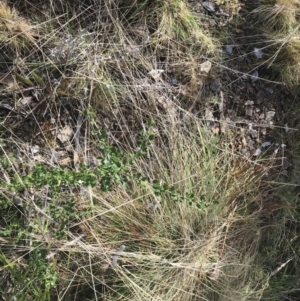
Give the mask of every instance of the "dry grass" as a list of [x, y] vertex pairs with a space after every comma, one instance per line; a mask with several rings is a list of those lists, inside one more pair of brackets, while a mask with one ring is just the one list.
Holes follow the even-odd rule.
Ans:
[[[257, 279], [252, 279], [252, 270], [261, 239], [261, 228], [257, 222], [259, 210], [250, 214], [247, 209], [251, 202], [259, 204], [257, 196], [260, 176], [268, 166], [243, 162], [228, 150], [218, 150], [214, 136], [202, 129], [202, 123], [194, 119], [193, 123], [196, 128], [192, 133], [186, 129], [172, 124], [165, 129], [166, 123], [157, 125], [168, 139], [157, 138], [148, 158], [140, 160], [136, 168], [145, 173], [150, 180], [157, 178], [164, 183], [173, 184], [181, 193], [193, 192], [204, 206], [202, 210], [188, 204], [188, 200], [177, 203], [170, 199], [168, 195], [156, 196], [150, 184], [142, 187], [135, 182], [129, 192], [118, 188], [105, 194], [97, 189], [90, 190], [86, 198], [81, 199], [81, 205], [90, 207], [92, 198], [92, 215], [78, 224], [86, 236], [72, 246], [61, 246], [54, 242], [52, 249], [59, 249], [57, 255], [64, 259], [63, 253], [69, 253], [68, 258], [58, 264], [59, 270], [72, 269], [59, 294], [59, 301], [67, 288], [81, 284], [79, 290], [87, 283], [97, 282], [103, 289], [97, 297], [109, 300], [236, 300], [257, 300], [262, 293], [263, 289], [255, 289]], [[106, 276], [105, 271], [112, 259], [112, 253], [124, 244], [126, 248], [119, 260], [119, 265], [111, 276]], [[148, 203], [158, 202], [159, 206], [154, 212], [146, 207]], [[267, 275], [261, 275], [259, 279], [261, 283], [267, 280]], [[79, 270], [71, 268], [71, 262], [75, 262]], [[87, 267], [87, 258], [91, 258], [92, 265]], [[162, 139], [166, 147], [161, 148]]]
[[252, 11], [253, 16], [258, 19], [258, 24], [261, 24], [265, 35], [272, 45], [268, 51], [269, 58], [268, 65], [273, 66], [280, 76], [280, 80], [290, 88], [297, 86], [299, 83], [299, 64], [300, 58], [298, 54], [299, 52], [299, 28], [300, 2], [296, 0], [294, 1], [279, 0], [277, 1], [261, 1], [261, 5]]
[[[4, 35], [8, 42], [0, 45], [10, 50], [9, 60], [5, 60], [5, 67], [21, 83], [14, 91], [21, 101], [30, 96], [26, 91], [34, 88], [27, 80], [38, 86], [37, 106], [25, 106], [25, 119], [17, 120], [12, 109], [2, 123], [6, 134], [2, 138], [1, 151], [2, 165], [7, 174], [2, 174], [3, 181], [28, 174], [40, 162], [52, 169], [59, 167], [68, 171], [78, 168], [77, 161], [87, 164], [91, 170], [97, 165], [98, 147], [101, 143], [93, 134], [97, 127], [108, 132], [109, 143], [130, 154], [136, 151], [139, 132], [146, 129], [146, 120], [150, 117], [156, 121], [153, 130], [156, 137], [145, 157], [137, 159], [136, 165], [131, 167], [130, 185], [125, 189], [119, 186], [108, 192], [101, 191], [99, 187], [76, 188], [65, 184], [55, 197], [48, 187], [11, 191], [4, 184], [0, 192], [5, 206], [1, 207], [4, 218], [1, 222], [1, 282], [6, 300], [102, 300], [165, 300], [246, 300], [259, 300], [268, 286], [270, 272], [261, 262], [260, 249], [267, 232], [262, 220], [270, 218], [282, 204], [264, 202], [271, 190], [261, 181], [273, 162], [245, 159], [233, 152], [226, 140], [221, 141], [208, 130], [202, 119], [192, 113], [194, 106], [199, 113], [203, 108], [203, 100], [200, 96], [205, 78], [198, 66], [209, 58], [218, 60], [218, 43], [202, 25], [200, 16], [193, 12], [187, 1], [113, 1], [103, 0], [89, 5], [82, 1], [51, 1], [47, 4], [37, 1], [17, 3], [24, 16], [2, 1]], [[59, 132], [68, 125], [79, 130], [81, 147], [77, 148], [75, 141], [66, 151], [57, 138]], [[175, 188], [184, 199], [176, 203], [166, 191], [157, 196], [151, 183], [154, 179]], [[107, 270], [117, 249], [123, 245], [125, 249], [113, 271], [109, 274]], [[45, 35], [37, 36], [29, 16], [31, 12]], [[61, 149], [70, 160], [69, 165], [64, 165], [55, 157]], [[81, 113], [91, 105], [96, 113], [96, 121]], [[142, 184], [133, 177], [138, 171], [148, 179]], [[39, 155], [32, 155], [31, 148], [38, 143], [41, 149]], [[21, 198], [26, 212], [10, 199]], [[3, 225], [9, 226], [11, 237], [6, 237]], [[68, 227], [59, 230], [65, 217], [68, 221]], [[158, 204], [156, 211], [149, 208], [149, 204]], [[74, 204], [74, 212], [67, 206], [70, 201]], [[62, 238], [55, 235], [60, 231], [64, 234]], [[27, 51], [19, 51], [26, 43]], [[25, 218], [25, 226], [18, 223]], [[36, 251], [47, 253], [44, 257]]]
[[5, 44], [6, 46], [11, 47], [15, 50], [24, 48], [29, 44], [34, 42], [35, 38], [37, 35], [37, 31], [35, 27], [31, 25], [29, 21], [24, 18], [20, 16], [19, 12], [15, 9], [10, 7], [5, 1], [0, 1], [0, 32], [1, 30], [0, 38], [0, 42]]
[[262, 1], [261, 5], [256, 9], [254, 10], [253, 14], [258, 14], [259, 18], [261, 18], [263, 23], [274, 30], [279, 31], [284, 31], [290, 29], [297, 24], [297, 18], [299, 14], [298, 12], [300, 3], [297, 0], [293, 1], [279, 0], [277, 1]]

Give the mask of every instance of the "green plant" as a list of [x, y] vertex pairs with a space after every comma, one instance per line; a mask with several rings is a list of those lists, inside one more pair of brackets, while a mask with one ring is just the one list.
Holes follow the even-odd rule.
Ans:
[[11, 289], [7, 291], [7, 288], [0, 288], [1, 295], [7, 300], [11, 301], [16, 300], [25, 301], [30, 299], [35, 301], [42, 300], [49, 301], [51, 297], [51, 290], [55, 287], [58, 276], [55, 270], [55, 264], [51, 263], [46, 259], [47, 251], [42, 249], [35, 249], [30, 254], [30, 260], [25, 264], [11, 261], [2, 253], [0, 253], [0, 261], [2, 268], [0, 269], [8, 269], [10, 273]]

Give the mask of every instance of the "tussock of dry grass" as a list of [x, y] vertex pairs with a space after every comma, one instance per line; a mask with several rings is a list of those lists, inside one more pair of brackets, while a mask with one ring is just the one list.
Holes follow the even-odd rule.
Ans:
[[300, 51], [300, 40], [299, 29], [297, 29], [287, 36], [283, 34], [281, 38], [279, 37], [277, 41], [283, 41], [280, 43], [278, 43], [279, 47], [278, 52], [274, 56], [274, 67], [279, 71], [282, 81], [286, 83], [291, 87], [295, 87], [299, 84], [300, 76], [299, 70], [300, 62], [299, 49]]
[[262, 20], [265, 25], [267, 23], [269, 28], [280, 31], [288, 30], [297, 24], [297, 18], [299, 14], [298, 12], [299, 8], [299, 1], [293, 1], [280, 0], [276, 1], [262, 1], [261, 5], [256, 9], [255, 9], [253, 13], [258, 15]]
[[296, 0], [294, 1], [279, 0], [277, 1], [261, 1], [261, 5], [252, 12], [254, 17], [258, 19], [258, 23], [261, 24], [267, 38], [275, 43], [275, 47], [271, 47], [269, 53], [271, 65], [278, 71], [281, 80], [290, 88], [297, 86], [299, 83], [299, 64], [300, 58], [298, 54], [299, 34], [299, 26], [300, 2]]
[[[222, 151], [216, 148], [215, 139], [209, 132], [203, 131], [201, 123], [194, 121], [196, 128], [193, 133], [172, 123], [166, 129], [164, 123], [158, 125], [167, 140], [165, 148], [161, 149], [162, 138], [158, 137], [148, 159], [141, 159], [136, 169], [143, 171], [150, 180], [157, 178], [163, 182], [173, 184], [181, 192], [193, 192], [205, 206], [203, 210], [197, 209], [186, 202], [176, 203], [165, 194], [160, 197], [155, 195], [151, 186], [140, 187], [134, 183], [132, 189], [127, 192], [117, 189], [110, 193], [104, 194], [96, 189], [91, 191], [90, 196], [93, 200], [93, 216], [79, 225], [87, 236], [76, 245], [76, 253], [70, 253], [71, 257], [78, 258], [77, 253], [86, 253], [93, 258], [94, 263], [92, 269], [97, 282], [108, 287], [102, 298], [113, 300], [191, 300], [219, 298], [219, 300], [255, 300], [263, 292], [255, 289], [256, 282], [251, 279], [251, 272], [260, 241], [260, 228], [256, 220], [256, 212], [249, 216], [246, 209], [251, 201], [260, 202], [256, 199], [259, 177], [259, 172], [263, 173], [265, 167], [248, 163], [242, 165], [238, 158], [227, 149]], [[105, 269], [111, 260], [112, 254], [121, 245], [125, 245], [125, 251], [119, 260], [120, 266], [116, 269], [114, 278], [105, 276]], [[160, 204], [155, 212], [148, 209], [146, 200]], [[74, 283], [79, 283], [79, 275], [75, 276]], [[82, 260], [77, 258], [79, 267], [83, 265]], [[91, 278], [86, 274], [85, 281], [90, 282]], [[267, 281], [264, 275], [259, 281]], [[235, 165], [239, 161], [239, 170]]]
[[20, 49], [26, 47], [27, 43], [32, 43], [37, 35], [37, 32], [34, 26], [31, 25], [29, 21], [24, 18], [20, 16], [19, 12], [15, 9], [10, 7], [5, 1], [0, 1], [0, 43], [5, 43], [9, 48], [10, 46], [15, 49]]

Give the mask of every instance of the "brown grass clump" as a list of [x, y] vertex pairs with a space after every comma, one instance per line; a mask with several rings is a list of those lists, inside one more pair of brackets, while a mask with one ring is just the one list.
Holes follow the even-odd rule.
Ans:
[[29, 21], [22, 17], [15, 8], [11, 8], [5, 1], [0, 1], [0, 42], [15, 49], [20, 49], [26, 47], [29, 43], [34, 41], [35, 37], [37, 36], [37, 32], [34, 26], [31, 25]]
[[259, 18], [261, 18], [262, 22], [270, 28], [277, 31], [282, 31], [287, 30], [293, 27], [297, 23], [297, 19], [299, 15], [299, 1], [297, 0], [292, 1], [288, 0], [273, 0], [271, 1], [261, 1], [259, 7], [254, 10], [254, 13], [258, 15]]
[[275, 0], [270, 1], [261, 1], [259, 6], [251, 12], [258, 21], [258, 24], [261, 24], [264, 33], [268, 40], [273, 46], [269, 47], [268, 52], [269, 58], [268, 65], [274, 67], [283, 82], [290, 88], [297, 86], [300, 82], [299, 63], [300, 65], [299, 46], [300, 34], [299, 30], [300, 10], [300, 1], [296, 0], [292, 1], [286, 0]]

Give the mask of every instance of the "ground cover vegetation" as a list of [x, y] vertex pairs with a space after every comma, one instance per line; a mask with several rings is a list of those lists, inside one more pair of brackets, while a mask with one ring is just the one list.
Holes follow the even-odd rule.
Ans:
[[299, 1], [276, 0], [224, 1], [150, 0], [52, 0], [4, 1], [0, 0], [0, 233], [0, 300], [46, 301], [53, 300], [148, 300], [196, 300], [299, 300], [299, 173], [300, 169], [299, 140], [299, 106], [297, 102], [299, 82]]

